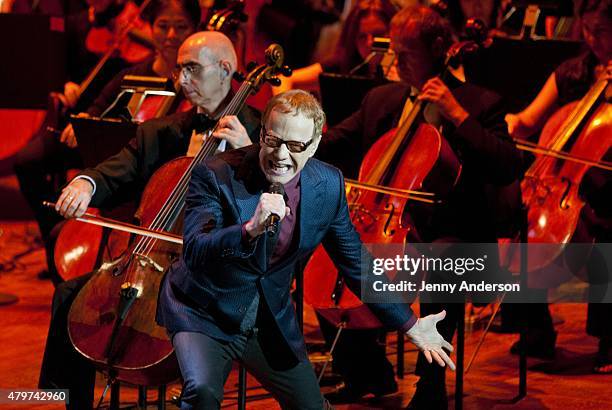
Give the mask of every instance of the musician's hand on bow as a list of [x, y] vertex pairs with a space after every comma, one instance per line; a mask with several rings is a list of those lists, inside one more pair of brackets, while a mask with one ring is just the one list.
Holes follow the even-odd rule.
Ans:
[[440, 111], [441, 115], [458, 127], [469, 115], [467, 111], [460, 105], [446, 85], [439, 77], [434, 77], [426, 82], [418, 97], [419, 100], [430, 102], [436, 104]]
[[407, 333], [411, 340], [423, 353], [430, 364], [434, 360], [442, 367], [448, 365], [451, 370], [455, 370], [455, 365], [444, 349], [448, 350], [449, 352], [453, 352], [453, 346], [443, 338], [437, 330], [436, 324], [446, 316], [446, 312], [443, 311], [437, 314], [426, 316], [418, 319], [417, 321]]
[[[76, 148], [78, 144], [74, 130], [72, 125], [70, 122], [64, 129], [61, 134], [60, 138], [60, 142], [66, 145], [70, 148]], [[88, 118], [89, 114], [84, 112], [76, 115], [79, 118]]]
[[58, 94], [60, 99], [65, 106], [69, 108], [74, 108], [76, 105], [80, 96], [80, 89], [79, 85], [73, 82], [67, 82], [64, 86], [64, 90], [63, 94]]
[[78, 178], [71, 181], [63, 190], [55, 205], [55, 210], [66, 218], [73, 218], [82, 216], [87, 209], [92, 198], [93, 186], [88, 180], [82, 178]]
[[60, 138], [60, 142], [66, 145], [70, 148], [74, 148], [78, 146], [74, 130], [72, 124], [68, 124], [64, 129], [61, 134]]
[[252, 239], [264, 233], [266, 229], [266, 224], [268, 217], [272, 214], [278, 215], [280, 221], [281, 220], [290, 213], [290, 208], [286, 206], [283, 195], [270, 193], [263, 193], [260, 198], [253, 217], [246, 223], [245, 228], [248, 234]]
[[214, 137], [226, 140], [232, 148], [240, 148], [246, 146], [253, 144], [252, 143], [245, 128], [244, 127], [236, 116], [231, 115], [223, 117], [219, 120], [218, 126], [216, 130], [212, 135]]

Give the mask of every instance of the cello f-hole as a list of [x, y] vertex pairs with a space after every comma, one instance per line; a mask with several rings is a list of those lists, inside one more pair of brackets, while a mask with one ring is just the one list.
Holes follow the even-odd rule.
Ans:
[[572, 185], [572, 182], [567, 178], [562, 178], [562, 182], [566, 183], [566, 187], [561, 198], [560, 205], [561, 210], [566, 210], [570, 208], [569, 201], [569, 193], [571, 189]]
[[395, 231], [394, 229], [390, 229], [392, 219], [394, 218], [396, 210], [394, 205], [390, 202], [384, 209], [388, 210], [389, 214], [386, 221], [385, 222], [383, 232], [386, 236], [390, 236], [394, 235]]

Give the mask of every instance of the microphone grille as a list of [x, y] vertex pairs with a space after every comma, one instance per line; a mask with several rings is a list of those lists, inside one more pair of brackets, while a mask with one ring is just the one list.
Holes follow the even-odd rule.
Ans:
[[274, 182], [270, 184], [268, 192], [270, 193], [283, 195], [285, 194], [284, 187], [281, 183], [277, 182]]

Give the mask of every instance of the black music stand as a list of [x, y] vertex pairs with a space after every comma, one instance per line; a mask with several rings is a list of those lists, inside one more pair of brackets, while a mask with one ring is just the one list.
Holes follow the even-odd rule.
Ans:
[[0, 14], [0, 38], [5, 39], [0, 42], [0, 55], [4, 56], [0, 69], [0, 108], [29, 109], [42, 109], [47, 107], [48, 101], [48, 92], [55, 90], [63, 90], [63, 85], [66, 79], [65, 57], [66, 51], [64, 29], [64, 19], [45, 15], [23, 14]]
[[376, 86], [388, 83], [387, 79], [370, 77], [345, 75], [328, 73], [321, 73], [319, 77], [319, 82], [322, 106], [326, 114], [328, 128], [337, 124], [359, 109], [362, 101], [368, 91]]
[[101, 119], [93, 117], [80, 117], [72, 116], [70, 120], [73, 126], [80, 153], [85, 167], [91, 167], [95, 166], [109, 157], [119, 152], [130, 140], [136, 136], [136, 131], [138, 124], [130, 122], [126, 122], [110, 119]]

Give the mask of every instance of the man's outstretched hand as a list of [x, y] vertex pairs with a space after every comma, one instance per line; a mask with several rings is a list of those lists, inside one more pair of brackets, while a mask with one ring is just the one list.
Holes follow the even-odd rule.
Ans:
[[443, 338], [437, 330], [436, 324], [446, 317], [446, 311], [443, 311], [437, 314], [419, 318], [415, 324], [410, 329], [407, 333], [413, 343], [422, 351], [429, 363], [434, 360], [442, 367], [448, 365], [451, 370], [455, 371], [455, 365], [448, 355], [443, 349], [453, 352], [453, 346]]

